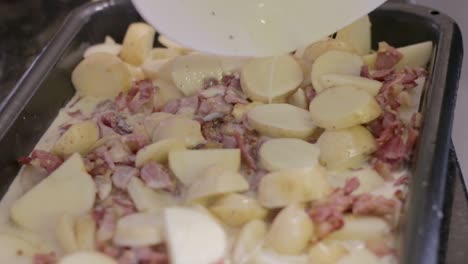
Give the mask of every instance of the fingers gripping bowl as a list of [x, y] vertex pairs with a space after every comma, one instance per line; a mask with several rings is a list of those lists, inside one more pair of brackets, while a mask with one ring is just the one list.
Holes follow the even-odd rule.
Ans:
[[[236, 263], [306, 263], [312, 262], [349, 263], [353, 261], [395, 261], [400, 213], [406, 193], [407, 166], [416, 134], [420, 133], [417, 110], [424, 79], [433, 77], [418, 67], [425, 67], [432, 54], [432, 44], [441, 44], [429, 36], [413, 41], [402, 41], [399, 47], [426, 41], [431, 42], [399, 49], [382, 44], [375, 55], [366, 55], [361, 45], [343, 36], [310, 45], [294, 54], [268, 60], [224, 58], [195, 53], [177, 46], [152, 49], [153, 30], [145, 24], [132, 24], [125, 35], [107, 28], [103, 34], [125, 36], [119, 44], [110, 40], [86, 50], [80, 49], [69, 75], [78, 93], [67, 105], [29, 157], [21, 160], [28, 165], [19, 176], [4, 199], [6, 218], [16, 226], [5, 225], [5, 242], [18, 238], [27, 243], [11, 247], [32, 248], [24, 258], [52, 258], [51, 251], [59, 261], [110, 256], [113, 262], [129, 258], [142, 263], [149, 260], [174, 263], [215, 263], [222, 261]], [[24, 186], [25, 172], [39, 179], [14, 195], [10, 194], [15, 186]], [[337, 58], [345, 60], [338, 69], [333, 69], [333, 54], [338, 51], [348, 54]], [[53, 205], [49, 210], [38, 210], [38, 200]], [[43, 241], [44, 248], [38, 248], [31, 236]], [[270, 68], [274, 64], [281, 65], [281, 75]], [[362, 104], [352, 104], [342, 97], [358, 99]], [[91, 257], [79, 255], [82, 250], [94, 251]], [[374, 38], [392, 41], [375, 32]], [[79, 196], [71, 190], [81, 185]], [[63, 198], [64, 203], [55, 203], [57, 195]], [[62, 179], [67, 179], [70, 187], [62, 186]], [[321, 86], [315, 90], [317, 79]], [[402, 68], [402, 61], [410, 68]], [[93, 78], [99, 89], [93, 87]], [[64, 190], [58, 194], [53, 189]]]

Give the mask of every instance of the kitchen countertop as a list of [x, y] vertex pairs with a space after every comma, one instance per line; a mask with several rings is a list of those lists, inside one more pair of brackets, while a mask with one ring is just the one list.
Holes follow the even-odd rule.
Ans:
[[[74, 7], [86, 2], [86, 0], [18, 0], [14, 1], [0, 1], [0, 101], [2, 101], [36, 56], [43, 48], [57, 28], [65, 15]], [[452, 209], [448, 213], [451, 217], [448, 235], [448, 246], [446, 254], [446, 263], [453, 264], [466, 263], [468, 259], [468, 252], [465, 248], [468, 241], [468, 203], [462, 174], [453, 148], [450, 153], [449, 176], [454, 183], [455, 193]], [[468, 132], [467, 121], [460, 120], [468, 115], [462, 115], [458, 107], [455, 124], [454, 139], [458, 150], [463, 150], [463, 164], [468, 170], [468, 141], [462, 142], [460, 133]], [[419, 3], [430, 2], [432, 4], [445, 5], [450, 2], [456, 2], [457, 0], [415, 0]], [[458, 106], [463, 105], [459, 102], [468, 101], [468, 95], [460, 85], [459, 100]], [[467, 74], [465, 72], [461, 85], [468, 84]], [[467, 7], [460, 9], [466, 11]], [[466, 0], [459, 0], [461, 2]]]

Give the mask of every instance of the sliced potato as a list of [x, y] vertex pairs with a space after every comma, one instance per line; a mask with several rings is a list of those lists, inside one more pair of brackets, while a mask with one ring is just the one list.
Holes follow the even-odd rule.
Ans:
[[343, 74], [356, 76], [360, 76], [361, 68], [364, 63], [362, 58], [355, 54], [347, 52], [341, 51], [333, 50], [325, 53], [316, 59], [312, 67], [311, 76], [311, 81], [314, 89], [319, 93], [326, 89], [322, 82], [321, 75], [334, 73], [335, 74]]
[[318, 126], [328, 129], [339, 129], [351, 127], [369, 122], [379, 117], [382, 111], [375, 98], [368, 93], [352, 86], [339, 86], [337, 87], [330, 88], [321, 93], [316, 97], [312, 101], [309, 108], [312, 119]]
[[376, 142], [372, 134], [363, 126], [356, 126], [347, 129], [335, 130], [337, 131], [329, 130], [325, 131], [319, 138], [317, 143], [320, 149], [320, 154], [319, 158], [321, 163], [329, 169], [339, 169], [356, 168], [360, 167], [370, 154], [374, 152], [377, 148]]
[[283, 209], [275, 218], [266, 237], [266, 245], [281, 254], [293, 255], [301, 253], [306, 247], [311, 239], [315, 239], [314, 231], [314, 227], [310, 218], [306, 213], [304, 208], [296, 204], [292, 204]]
[[[397, 49], [403, 56], [402, 58], [395, 67], [395, 68], [399, 70], [405, 67], [420, 67], [425, 68], [429, 62], [432, 56], [433, 50], [433, 44], [430, 40], [426, 42], [423, 42], [403, 47]], [[371, 69], [375, 69], [375, 63], [377, 56], [376, 52], [375, 53], [362, 56], [367, 66]]]
[[[25, 263], [23, 264], [29, 263], [33, 263], [32, 257], [38, 253], [46, 253], [27, 241], [13, 235], [7, 234], [0, 234], [0, 263]], [[23, 254], [18, 254], [19, 251]]]
[[66, 253], [70, 253], [78, 250], [78, 246], [74, 228], [75, 224], [74, 218], [70, 214], [66, 213], [59, 218], [56, 228], [56, 237], [61, 247]]
[[96, 53], [89, 56], [79, 63], [73, 71], [71, 76], [72, 82], [79, 95], [84, 96], [88, 96], [108, 98], [113, 98], [121, 92], [124, 92], [130, 89], [132, 82], [132, 77], [131, 73], [125, 64], [117, 57], [113, 55], [104, 53]]
[[116, 230], [113, 239], [114, 244], [119, 245], [117, 246], [133, 247], [149, 246], [158, 244], [163, 241], [163, 223], [162, 214], [159, 212], [146, 212], [144, 213], [136, 213], [125, 216], [119, 219], [116, 226]]
[[209, 55], [199, 54], [192, 54], [174, 58], [172, 68], [172, 79], [177, 88], [185, 95], [188, 96], [194, 95], [195, 93], [203, 88], [204, 81], [209, 78], [221, 79], [223, 72], [220, 61], [217, 57]]
[[250, 102], [252, 103], [244, 104], [236, 104], [233, 108], [232, 112], [231, 113], [234, 117], [237, 122], [242, 122], [244, 119], [245, 114], [250, 110], [257, 106], [264, 104], [260, 102]]
[[338, 74], [325, 74], [321, 76], [321, 81], [325, 89], [337, 86], [353, 86], [357, 88], [361, 89], [369, 93], [370, 95], [375, 96], [378, 94], [383, 84], [384, 83], [374, 80], [357, 76]]
[[155, 191], [144, 184], [140, 179], [136, 177], [132, 177], [127, 187], [129, 195], [139, 212], [155, 211], [159, 211], [166, 207], [175, 205], [177, 202], [173, 196], [169, 194], [161, 192]]
[[256, 255], [256, 253], [260, 251], [262, 247], [262, 244], [267, 232], [267, 226], [264, 221], [258, 220], [254, 220], [244, 225], [240, 232], [234, 247], [232, 256], [234, 263], [252, 263], [250, 259]]
[[240, 173], [233, 171], [229, 169], [225, 169], [223, 165], [213, 165], [204, 169], [190, 185], [187, 190], [186, 199], [189, 201], [193, 201], [228, 193], [245, 191], [249, 189], [249, 184], [246, 180]]
[[76, 152], [83, 154], [90, 150], [98, 140], [100, 136], [100, 132], [96, 122], [92, 121], [83, 121], [73, 125], [58, 139], [53, 147], [52, 152], [60, 156], [65, 157], [70, 155]]
[[306, 138], [313, 134], [316, 126], [310, 115], [306, 110], [287, 104], [267, 104], [263, 105], [260, 105], [248, 111], [247, 115], [249, 124], [256, 130], [265, 136], [276, 137]]
[[389, 224], [384, 220], [382, 218], [370, 216], [345, 216], [344, 221], [344, 226], [340, 229], [334, 232], [327, 236], [326, 240], [359, 240], [363, 241], [383, 239], [391, 232], [391, 228]]
[[141, 80], [146, 79], [146, 77], [143, 70], [139, 67], [137, 67], [131, 64], [125, 63], [125, 64], [129, 71], [132, 77], [133, 81], [137, 81]]
[[186, 146], [190, 148], [206, 142], [201, 132], [201, 128], [200, 123], [189, 118], [182, 116], [174, 116], [160, 121], [158, 126], [154, 128], [152, 135], [152, 141], [155, 142], [164, 139], [171, 138], [175, 138], [184, 141]]
[[80, 251], [82, 252], [77, 252], [66, 256], [63, 258], [59, 260], [58, 264], [82, 264], [86, 263], [93, 264], [118, 264], [115, 260], [108, 256], [102, 253], [100, 253], [96, 251]]
[[233, 193], [222, 197], [213, 205], [209, 208], [211, 212], [225, 223], [231, 226], [240, 226], [255, 219], [263, 219], [267, 214], [267, 210], [262, 207], [261, 206], [256, 199], [241, 194]]
[[182, 51], [178, 49], [168, 48], [164, 48], [156, 47], [158, 48], [153, 48], [150, 52], [150, 56], [148, 57], [152, 60], [155, 60], [170, 59], [184, 54], [183, 53]]
[[308, 107], [307, 98], [304, 90], [302, 89], [297, 89], [295, 93], [293, 94], [288, 98], [287, 103], [303, 109], [308, 109]]
[[304, 202], [321, 199], [332, 192], [332, 188], [328, 181], [323, 168], [318, 165], [313, 168], [293, 169], [280, 171], [267, 174], [261, 178], [258, 191], [258, 198], [261, 205], [267, 208], [274, 208], [286, 206], [290, 204]]
[[169, 152], [176, 150], [181, 150], [185, 149], [185, 142], [180, 139], [176, 138], [166, 138], [168, 139], [163, 139], [145, 147], [139, 150], [136, 156], [135, 161], [135, 167], [141, 167], [146, 163], [150, 161], [155, 161], [159, 163], [163, 163], [167, 162]]
[[341, 243], [332, 241], [328, 241], [324, 242], [319, 242], [312, 246], [309, 251], [309, 258], [311, 263], [330, 264], [336, 264], [339, 259], [340, 259], [348, 253], [348, 250]]
[[162, 79], [157, 79], [152, 82], [157, 87], [158, 91], [156, 98], [155, 104], [155, 108], [156, 107], [162, 108], [163, 107], [168, 103], [176, 99], [183, 97], [183, 94], [176, 87], [171, 81], [167, 81]]
[[[151, 59], [147, 59], [140, 67], [141, 67], [141, 69], [145, 75], [147, 77], [153, 80], [162, 79], [161, 76], [163, 76], [163, 72], [164, 67], [170, 67], [167, 65], [171, 63], [169, 59], [161, 59], [155, 60]], [[170, 81], [172, 82], [171, 78], [164, 78], [164, 80]]]
[[377, 256], [367, 249], [363, 248], [364, 249], [359, 249], [351, 251], [350, 253], [337, 261], [336, 264], [369, 264], [382, 263], [383, 261], [377, 257]]
[[339, 187], [343, 187], [347, 179], [356, 178], [359, 180], [360, 184], [359, 187], [352, 193], [358, 195], [371, 192], [384, 186], [385, 182], [382, 176], [379, 175], [374, 169], [365, 167], [360, 169], [355, 170], [351, 170], [340, 172], [335, 176], [340, 183]]
[[120, 53], [122, 47], [120, 44], [112, 43], [103, 43], [99, 44], [93, 45], [87, 48], [84, 53], [84, 58], [88, 57], [93, 54], [98, 53], [107, 53], [116, 56]]
[[312, 63], [319, 57], [323, 54], [329, 51], [333, 51], [333, 50], [346, 52], [355, 53], [356, 51], [351, 45], [345, 42], [331, 38], [316, 42], [306, 47], [300, 54], [295, 54], [300, 58], [302, 58]]
[[159, 35], [158, 40], [159, 43], [170, 49], [173, 49], [178, 50], [184, 53], [187, 53], [191, 51], [191, 49], [185, 47], [169, 39], [165, 36], [163, 35]]
[[70, 157], [58, 168], [51, 174], [13, 203], [10, 211], [12, 220], [18, 225], [30, 230], [43, 230], [46, 228], [51, 228], [56, 225], [58, 220], [64, 213], [68, 213], [72, 216], [80, 215], [89, 211], [95, 202], [96, 190], [94, 182], [91, 177], [86, 171], [82, 158], [76, 153]]
[[222, 56], [220, 57], [219, 57], [222, 69], [224, 73], [240, 73], [241, 70], [244, 66], [251, 59], [247, 57], [227, 56]]
[[304, 168], [313, 167], [317, 165], [320, 150], [318, 147], [303, 140], [288, 138], [283, 138], [279, 139], [272, 139], [262, 144], [259, 153], [260, 163], [265, 170], [272, 171], [277, 171], [287, 169]]
[[202, 150], [191, 150], [173, 151], [169, 153], [169, 166], [172, 171], [179, 180], [186, 185], [190, 184], [200, 175], [203, 170], [212, 165], [222, 165], [224, 168], [233, 172], [237, 172], [240, 167], [240, 149], [204, 149]]
[[139, 66], [143, 63], [150, 53], [151, 49], [152, 49], [155, 35], [155, 29], [148, 25], [149, 24], [139, 22], [130, 24], [125, 35], [123, 42], [122, 49], [120, 53], [120, 57], [126, 62], [135, 66]]
[[301, 67], [291, 55], [284, 55], [283, 56], [263, 58], [256, 58], [251, 60], [242, 68], [241, 77], [242, 88], [247, 96], [252, 100], [266, 103], [279, 102], [283, 100], [288, 96], [294, 92], [303, 81], [303, 76]]
[[354, 47], [358, 54], [363, 55], [369, 53], [371, 50], [371, 25], [372, 27], [369, 17], [367, 15], [357, 20], [351, 24], [342, 29], [338, 31], [335, 39], [342, 41], [349, 44]]
[[75, 226], [75, 233], [76, 235], [78, 248], [81, 250], [95, 250], [96, 248], [95, 233], [96, 235], [96, 221], [94, 220], [92, 215], [88, 214], [87, 215], [77, 218]]

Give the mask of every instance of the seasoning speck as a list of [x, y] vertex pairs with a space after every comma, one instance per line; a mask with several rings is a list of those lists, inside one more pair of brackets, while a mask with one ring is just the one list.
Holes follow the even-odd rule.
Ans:
[[213, 11], [212, 10], [211, 15], [215, 16], [217, 14], [215, 13], [217, 12]]
[[229, 35], [229, 37], [228, 38], [232, 40], [233, 38], [234, 40], [234, 36], [233, 35]]

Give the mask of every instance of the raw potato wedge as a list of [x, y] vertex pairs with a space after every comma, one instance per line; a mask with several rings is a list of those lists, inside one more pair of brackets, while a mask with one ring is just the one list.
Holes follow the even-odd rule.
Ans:
[[299, 138], [303, 139], [312, 135], [316, 127], [310, 115], [306, 110], [287, 104], [264, 104], [256, 107], [247, 112], [248, 124], [263, 135], [276, 138], [281, 137]]
[[199, 54], [192, 54], [190, 55], [180, 56], [173, 59], [172, 63], [172, 79], [177, 88], [185, 95], [188, 96], [194, 95], [195, 93], [203, 88], [204, 81], [209, 78], [221, 79], [223, 72], [220, 61], [217, 57], [209, 55]]
[[290, 96], [287, 101], [287, 103], [303, 109], [308, 109], [308, 107], [306, 95], [304, 90], [302, 89], [297, 89], [295, 93]]
[[113, 239], [115, 245], [128, 247], [138, 247], [155, 245], [161, 243], [163, 240], [163, 223], [162, 214], [159, 212], [148, 212], [144, 213], [136, 213], [125, 216], [119, 219], [116, 226], [116, 230]]
[[207, 167], [214, 165], [221, 165], [226, 169], [233, 172], [237, 172], [240, 167], [240, 160], [241, 158], [239, 149], [204, 149], [202, 150], [191, 150], [173, 151], [169, 153], [169, 167], [178, 179], [184, 184], [188, 185], [195, 181]]
[[309, 253], [309, 258], [311, 263], [330, 264], [336, 264], [339, 259], [348, 254], [348, 250], [344, 246], [338, 242], [330, 241], [325, 242], [319, 242], [315, 244], [310, 248]]
[[164, 107], [169, 102], [179, 98], [183, 97], [183, 94], [176, 87], [171, 81], [167, 81], [162, 79], [157, 79], [153, 81], [153, 83], [158, 89], [158, 90], [155, 103], [155, 107], [160, 108]]
[[249, 261], [257, 252], [261, 250], [263, 241], [266, 235], [267, 231], [267, 226], [264, 221], [258, 220], [253, 220], [243, 226], [240, 232], [234, 247], [232, 256], [234, 263], [253, 263]]
[[66, 253], [70, 253], [78, 250], [78, 246], [77, 239], [75, 233], [75, 220], [70, 214], [66, 213], [59, 218], [56, 228], [56, 237], [61, 247]]
[[311, 76], [311, 81], [313, 86], [317, 93], [321, 92], [326, 89], [323, 83], [322, 84], [321, 76], [325, 74], [343, 74], [356, 76], [360, 76], [361, 69], [364, 64], [363, 59], [359, 56], [355, 54], [347, 52], [341, 51], [333, 50], [325, 53], [316, 59], [312, 67]]
[[165, 231], [164, 235], [167, 244], [171, 262], [173, 264], [198, 264], [215, 263], [223, 259], [227, 249], [227, 237], [222, 227], [214, 218], [207, 214], [193, 209], [173, 207], [175, 208], [168, 208], [164, 210], [164, 221]]
[[146, 163], [150, 161], [154, 161], [159, 163], [163, 163], [167, 162], [169, 152], [176, 150], [181, 150], [185, 149], [185, 143], [183, 140], [176, 138], [166, 138], [168, 139], [163, 139], [145, 147], [139, 150], [136, 156], [135, 161], [135, 167], [141, 167]]
[[271, 248], [280, 254], [293, 255], [301, 253], [307, 246], [310, 240], [315, 239], [314, 231], [314, 227], [310, 218], [303, 207], [296, 204], [292, 204], [282, 210], [275, 218], [266, 237], [266, 246]]
[[344, 221], [344, 226], [340, 229], [334, 232], [327, 236], [326, 240], [360, 240], [365, 241], [383, 239], [391, 232], [391, 227], [386, 221], [381, 218], [372, 216], [345, 216]]
[[377, 256], [367, 249], [363, 247], [363, 249], [354, 250], [350, 253], [337, 261], [336, 264], [367, 264], [382, 263], [383, 261], [377, 257]]
[[77, 123], [73, 125], [58, 139], [53, 147], [52, 152], [60, 156], [65, 157], [70, 155], [76, 152], [83, 154], [90, 150], [98, 140], [100, 135], [99, 128], [95, 121], [82, 121], [84, 122]]
[[283, 207], [291, 204], [317, 200], [326, 196], [332, 192], [332, 188], [328, 181], [323, 168], [319, 164], [313, 168], [301, 169], [293, 169], [270, 173], [261, 178], [258, 190], [258, 198], [261, 205], [267, 208], [274, 208]]
[[66, 256], [63, 258], [59, 260], [58, 264], [82, 264], [86, 263], [91, 264], [118, 264], [115, 260], [108, 256], [102, 253], [100, 253], [96, 251], [80, 251], [82, 252], [77, 252]]
[[371, 50], [371, 26], [372, 26], [370, 21], [369, 16], [364, 16], [351, 24], [342, 29], [338, 31], [335, 39], [348, 43], [353, 46], [360, 56], [369, 53]]
[[135, 66], [139, 66], [143, 63], [150, 53], [151, 49], [152, 49], [155, 35], [155, 31], [152, 27], [145, 23], [132, 23], [128, 28], [123, 41], [122, 49], [120, 53], [120, 57], [126, 62]]
[[375, 96], [378, 94], [383, 84], [384, 83], [374, 80], [357, 76], [338, 74], [325, 74], [321, 76], [321, 81], [325, 89], [337, 86], [353, 86], [357, 88], [361, 89], [369, 93], [370, 95]]
[[172, 195], [162, 192], [158, 192], [153, 190], [145, 185], [140, 179], [136, 177], [132, 177], [127, 187], [129, 195], [139, 212], [159, 211], [166, 207], [176, 205], [177, 201], [173, 197]]
[[244, 176], [237, 172], [227, 169], [225, 169], [223, 165], [212, 165], [202, 171], [193, 182], [189, 186], [187, 191], [186, 198], [189, 201], [194, 201], [223, 194], [235, 192], [240, 192], [245, 191], [249, 189], [249, 183], [245, 180]]
[[278, 102], [282, 101], [296, 90], [303, 81], [303, 76], [302, 69], [293, 57], [289, 55], [283, 55], [278, 57], [256, 58], [251, 60], [242, 68], [241, 77], [242, 88], [245, 94], [252, 100], [267, 103]]
[[90, 214], [87, 215], [77, 218], [75, 226], [75, 232], [77, 240], [78, 248], [81, 250], [96, 250], [95, 232], [96, 234], [96, 222]]
[[363, 126], [356, 126], [351, 128], [338, 130], [328, 130], [323, 133], [318, 140], [317, 143], [320, 149], [320, 155], [319, 157], [321, 164], [330, 169], [339, 169], [358, 168], [364, 163], [370, 154], [374, 152], [377, 148], [376, 142], [372, 134]]
[[173, 116], [173, 117], [161, 120], [158, 125], [154, 129], [152, 135], [152, 141], [156, 142], [163, 139], [171, 138], [175, 138], [184, 141], [186, 146], [190, 148], [202, 144], [207, 143], [203, 136], [201, 132], [201, 128], [200, 123], [189, 118], [181, 116]]
[[83, 161], [79, 154], [72, 154], [63, 164], [47, 177], [12, 204], [11, 211], [11, 219], [18, 225], [27, 229], [34, 230], [42, 230], [47, 227], [54, 227], [62, 214], [67, 213], [73, 216], [81, 215], [89, 211], [93, 206], [96, 194], [96, 190], [94, 182], [91, 177], [86, 171]]
[[327, 129], [340, 129], [347, 128], [362, 124], [367, 123], [379, 117], [382, 111], [375, 98], [368, 93], [352, 86], [340, 86], [330, 88], [316, 96], [312, 101], [309, 108], [312, 119], [317, 126]]
[[86, 96], [109, 98], [113, 98], [121, 92], [124, 92], [130, 89], [132, 82], [132, 76], [127, 66], [117, 57], [113, 55], [104, 53], [96, 53], [89, 56], [79, 63], [73, 71], [71, 76], [72, 82], [79, 95]]
[[305, 168], [313, 167], [317, 165], [320, 149], [316, 146], [303, 140], [287, 138], [282, 138], [280, 139], [272, 139], [263, 143], [259, 151], [259, 155], [260, 163], [265, 170], [272, 171], [278, 171], [286, 169]]
[[233, 193], [222, 197], [218, 200], [217, 200], [215, 204], [209, 208], [211, 212], [221, 220], [228, 225], [233, 227], [240, 226], [255, 219], [261, 219], [265, 218], [267, 214], [267, 210], [262, 207], [261, 206], [256, 199], [241, 194]]
[[[430, 40], [426, 42], [423, 42], [403, 47], [397, 49], [401, 54], [402, 52], [403, 57], [398, 63], [395, 67], [398, 70], [408, 67], [412, 68], [415, 67], [420, 67], [425, 68], [429, 62], [432, 56], [433, 50], [433, 44]], [[377, 57], [376, 53], [375, 53], [362, 56], [367, 66], [371, 69], [375, 69], [375, 62]]]

